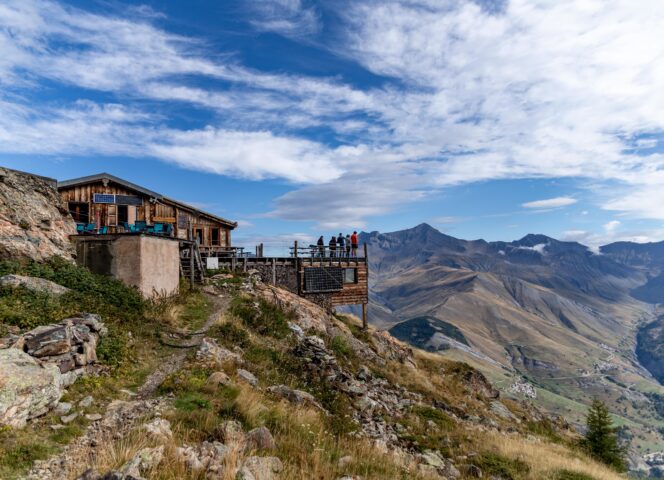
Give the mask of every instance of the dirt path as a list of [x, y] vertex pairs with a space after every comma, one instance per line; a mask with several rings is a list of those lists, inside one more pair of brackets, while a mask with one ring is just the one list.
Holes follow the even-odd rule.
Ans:
[[150, 398], [167, 376], [182, 368], [189, 352], [200, 345], [206, 332], [228, 308], [229, 297], [210, 296], [214, 304], [213, 312], [209, 316], [202, 328], [190, 335], [186, 345], [179, 345], [180, 350], [163, 360], [155, 371], [148, 376], [130, 401], [115, 400], [110, 403], [102, 419], [91, 423], [83, 435], [74, 440], [54, 456], [46, 460], [35, 462], [33, 467], [24, 478], [28, 480], [60, 480], [75, 477], [83, 472], [87, 466], [93, 465], [100, 446], [107, 449], [112, 442], [127, 435], [145, 415], [159, 413], [168, 403], [164, 397]]

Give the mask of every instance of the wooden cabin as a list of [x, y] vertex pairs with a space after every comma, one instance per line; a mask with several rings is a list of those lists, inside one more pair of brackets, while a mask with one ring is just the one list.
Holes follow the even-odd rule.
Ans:
[[94, 233], [102, 232], [111, 234], [130, 233], [135, 225], [152, 226], [157, 224], [168, 225], [169, 235], [182, 240], [196, 241], [202, 253], [212, 255], [219, 252], [231, 253], [231, 231], [237, 227], [236, 223], [196, 208], [107, 173], [102, 173], [94, 175], [58, 182], [58, 189], [72, 216], [76, 222], [94, 229]]

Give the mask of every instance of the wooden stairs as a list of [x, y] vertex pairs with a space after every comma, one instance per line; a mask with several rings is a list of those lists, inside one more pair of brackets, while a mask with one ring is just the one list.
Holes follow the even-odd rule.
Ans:
[[181, 277], [194, 283], [203, 283], [205, 269], [198, 245], [197, 243], [192, 243], [188, 242], [180, 244], [180, 271]]

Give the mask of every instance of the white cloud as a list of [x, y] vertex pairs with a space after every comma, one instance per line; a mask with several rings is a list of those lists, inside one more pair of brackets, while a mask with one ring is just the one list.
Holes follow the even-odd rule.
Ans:
[[614, 234], [621, 224], [621, 222], [616, 220], [612, 220], [603, 225], [604, 231], [608, 234]]
[[558, 197], [554, 198], [540, 200], [523, 203], [522, 207], [526, 208], [535, 209], [540, 209], [555, 208], [567, 206], [577, 203], [576, 199], [569, 197]]
[[[446, 186], [492, 179], [515, 178], [578, 177], [622, 184], [602, 200], [604, 208], [635, 216], [664, 220], [664, 154], [635, 155], [634, 148], [651, 148], [664, 130], [664, 59], [658, 49], [664, 39], [660, 19], [664, 17], [664, 3], [645, 0], [472, 2], [468, 1], [401, 0], [329, 3], [341, 20], [329, 49], [388, 79], [379, 88], [345, 84], [341, 79], [256, 71], [238, 63], [232, 55], [209, 51], [205, 40], [172, 34], [150, 22], [161, 14], [147, 10], [133, 19], [91, 13], [46, 0], [6, 0], [0, 7], [0, 152], [64, 155], [90, 154], [152, 156], [190, 168], [253, 179], [280, 178], [306, 185], [276, 199], [272, 215], [293, 219], [319, 220], [326, 225], [365, 224], [370, 216], [388, 213]], [[295, 38], [320, 32], [322, 18], [313, 3], [302, 0], [267, 0], [252, 4], [254, 27]], [[31, 97], [44, 80], [78, 87], [82, 99], [87, 89], [113, 95], [112, 106], [87, 103], [33, 105]], [[212, 112], [217, 117], [189, 130], [178, 130], [168, 121], [172, 102], [184, 102]], [[302, 130], [313, 126], [332, 130], [334, 144], [303, 139]], [[564, 207], [550, 199], [528, 202], [526, 208]]]
[[257, 0], [250, 3], [250, 7], [254, 17], [251, 22], [255, 29], [277, 33], [287, 37], [305, 37], [316, 33], [321, 29], [320, 16], [313, 5], [307, 5], [308, 2], [301, 0]]

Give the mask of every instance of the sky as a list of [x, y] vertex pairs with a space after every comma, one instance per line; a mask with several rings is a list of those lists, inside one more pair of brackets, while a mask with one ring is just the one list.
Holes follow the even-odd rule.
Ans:
[[275, 246], [351, 230], [394, 231], [426, 222], [446, 233], [465, 239], [512, 240], [533, 232], [596, 246], [618, 240], [664, 241], [664, 87], [664, 2], [653, 0], [266, 0], [244, 1], [0, 0], [0, 165], [50, 176], [61, 180], [105, 171], [239, 222], [234, 241], [249, 246], [261, 241]]

